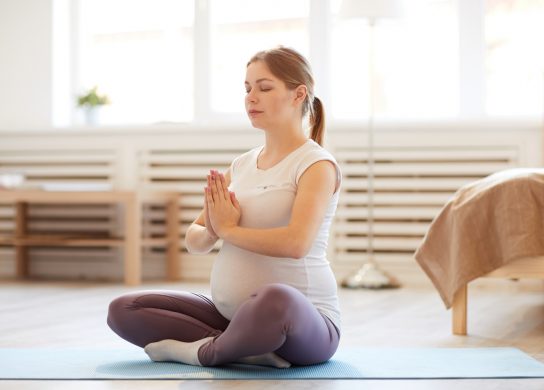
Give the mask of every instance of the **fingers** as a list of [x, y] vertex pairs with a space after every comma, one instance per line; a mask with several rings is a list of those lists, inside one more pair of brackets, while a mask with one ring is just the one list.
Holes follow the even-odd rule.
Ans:
[[[209, 235], [214, 238], [218, 237], [214, 230], [211, 222], [210, 211], [211, 202], [213, 202], [213, 201], [210, 195], [209, 188], [205, 186], [204, 191], [204, 204], [205, 222], [205, 226]], [[210, 203], [210, 206], [207, 205]]]
[[208, 196], [210, 195], [209, 193], [211, 189], [211, 174], [208, 174], [207, 177], [207, 186], [205, 188], [205, 197], [206, 203], [208, 200]]
[[219, 198], [219, 192], [217, 186], [217, 181], [215, 175], [212, 170], [212, 174], [210, 176], [210, 183], [209, 187], [212, 198], [214, 202], [218, 202], [222, 199]]
[[224, 199], [223, 191], [220, 187], [219, 181], [218, 172], [214, 170], [210, 170], [210, 172], [207, 176], [206, 196], [208, 199], [208, 205], [211, 206], [220, 201]]
[[211, 188], [214, 202], [223, 201], [228, 201], [230, 197], [228, 194], [228, 191], [224, 176], [224, 175], [215, 170], [211, 170], [210, 180], [211, 184]]
[[216, 171], [216, 180], [215, 180], [217, 185], [218, 193], [221, 197], [222, 194], [223, 199], [227, 201], [228, 200], [230, 199], [224, 176], [223, 174]]
[[220, 180], [219, 183], [226, 199], [228, 199], [230, 198], [229, 193], [224, 176], [221, 172], [219, 175]]
[[204, 187], [204, 210], [207, 215], [208, 213], [208, 187]]
[[238, 201], [234, 192], [229, 192], [231, 201], [235, 208], [240, 209], [240, 206]]
[[207, 213], [209, 209], [213, 208], [214, 204], [212, 193], [209, 187], [206, 187], [205, 190], [205, 199], [206, 207], [206, 211]]

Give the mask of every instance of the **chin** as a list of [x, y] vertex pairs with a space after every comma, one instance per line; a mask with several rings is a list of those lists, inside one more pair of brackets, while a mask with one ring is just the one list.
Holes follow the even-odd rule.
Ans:
[[255, 120], [250, 119], [251, 124], [253, 128], [255, 128], [259, 129], [264, 130], [264, 127], [262, 123], [259, 122], [261, 121]]
[[256, 129], [265, 130], [263, 126], [257, 125], [252, 123], [252, 127]]

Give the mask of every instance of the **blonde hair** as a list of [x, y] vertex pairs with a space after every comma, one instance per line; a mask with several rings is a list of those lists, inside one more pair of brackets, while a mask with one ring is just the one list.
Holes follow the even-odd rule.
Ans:
[[320, 145], [323, 145], [325, 118], [325, 114], [323, 105], [320, 99], [314, 95], [314, 81], [310, 65], [306, 58], [296, 51], [290, 48], [280, 46], [272, 49], [258, 52], [253, 56], [247, 64], [247, 66], [255, 62], [260, 61], [264, 62], [268, 67], [272, 74], [282, 80], [286, 85], [288, 89], [293, 90], [301, 85], [305, 85], [307, 89], [307, 95], [302, 107], [302, 113], [303, 117], [309, 112], [309, 120], [311, 128], [311, 138]]

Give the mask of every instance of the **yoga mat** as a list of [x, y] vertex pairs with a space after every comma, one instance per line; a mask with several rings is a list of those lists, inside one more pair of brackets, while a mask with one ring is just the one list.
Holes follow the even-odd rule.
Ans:
[[330, 361], [318, 365], [285, 369], [237, 364], [219, 367], [200, 367], [168, 362], [159, 363], [150, 361], [143, 351], [137, 348], [113, 349], [100, 349], [38, 348], [14, 349], [0, 349], [0, 379], [277, 379], [426, 379], [483, 378], [544, 378], [544, 365], [516, 348], [350, 348], [340, 349]]

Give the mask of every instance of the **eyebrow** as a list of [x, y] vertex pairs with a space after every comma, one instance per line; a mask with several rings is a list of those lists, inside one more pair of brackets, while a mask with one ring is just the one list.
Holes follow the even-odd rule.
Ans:
[[[256, 79], [256, 83], [259, 83], [263, 81], [269, 81], [273, 82], [273, 80], [266, 78], [262, 78], [257, 80]], [[245, 84], [249, 84], [249, 82], [247, 81], [245, 81]]]

